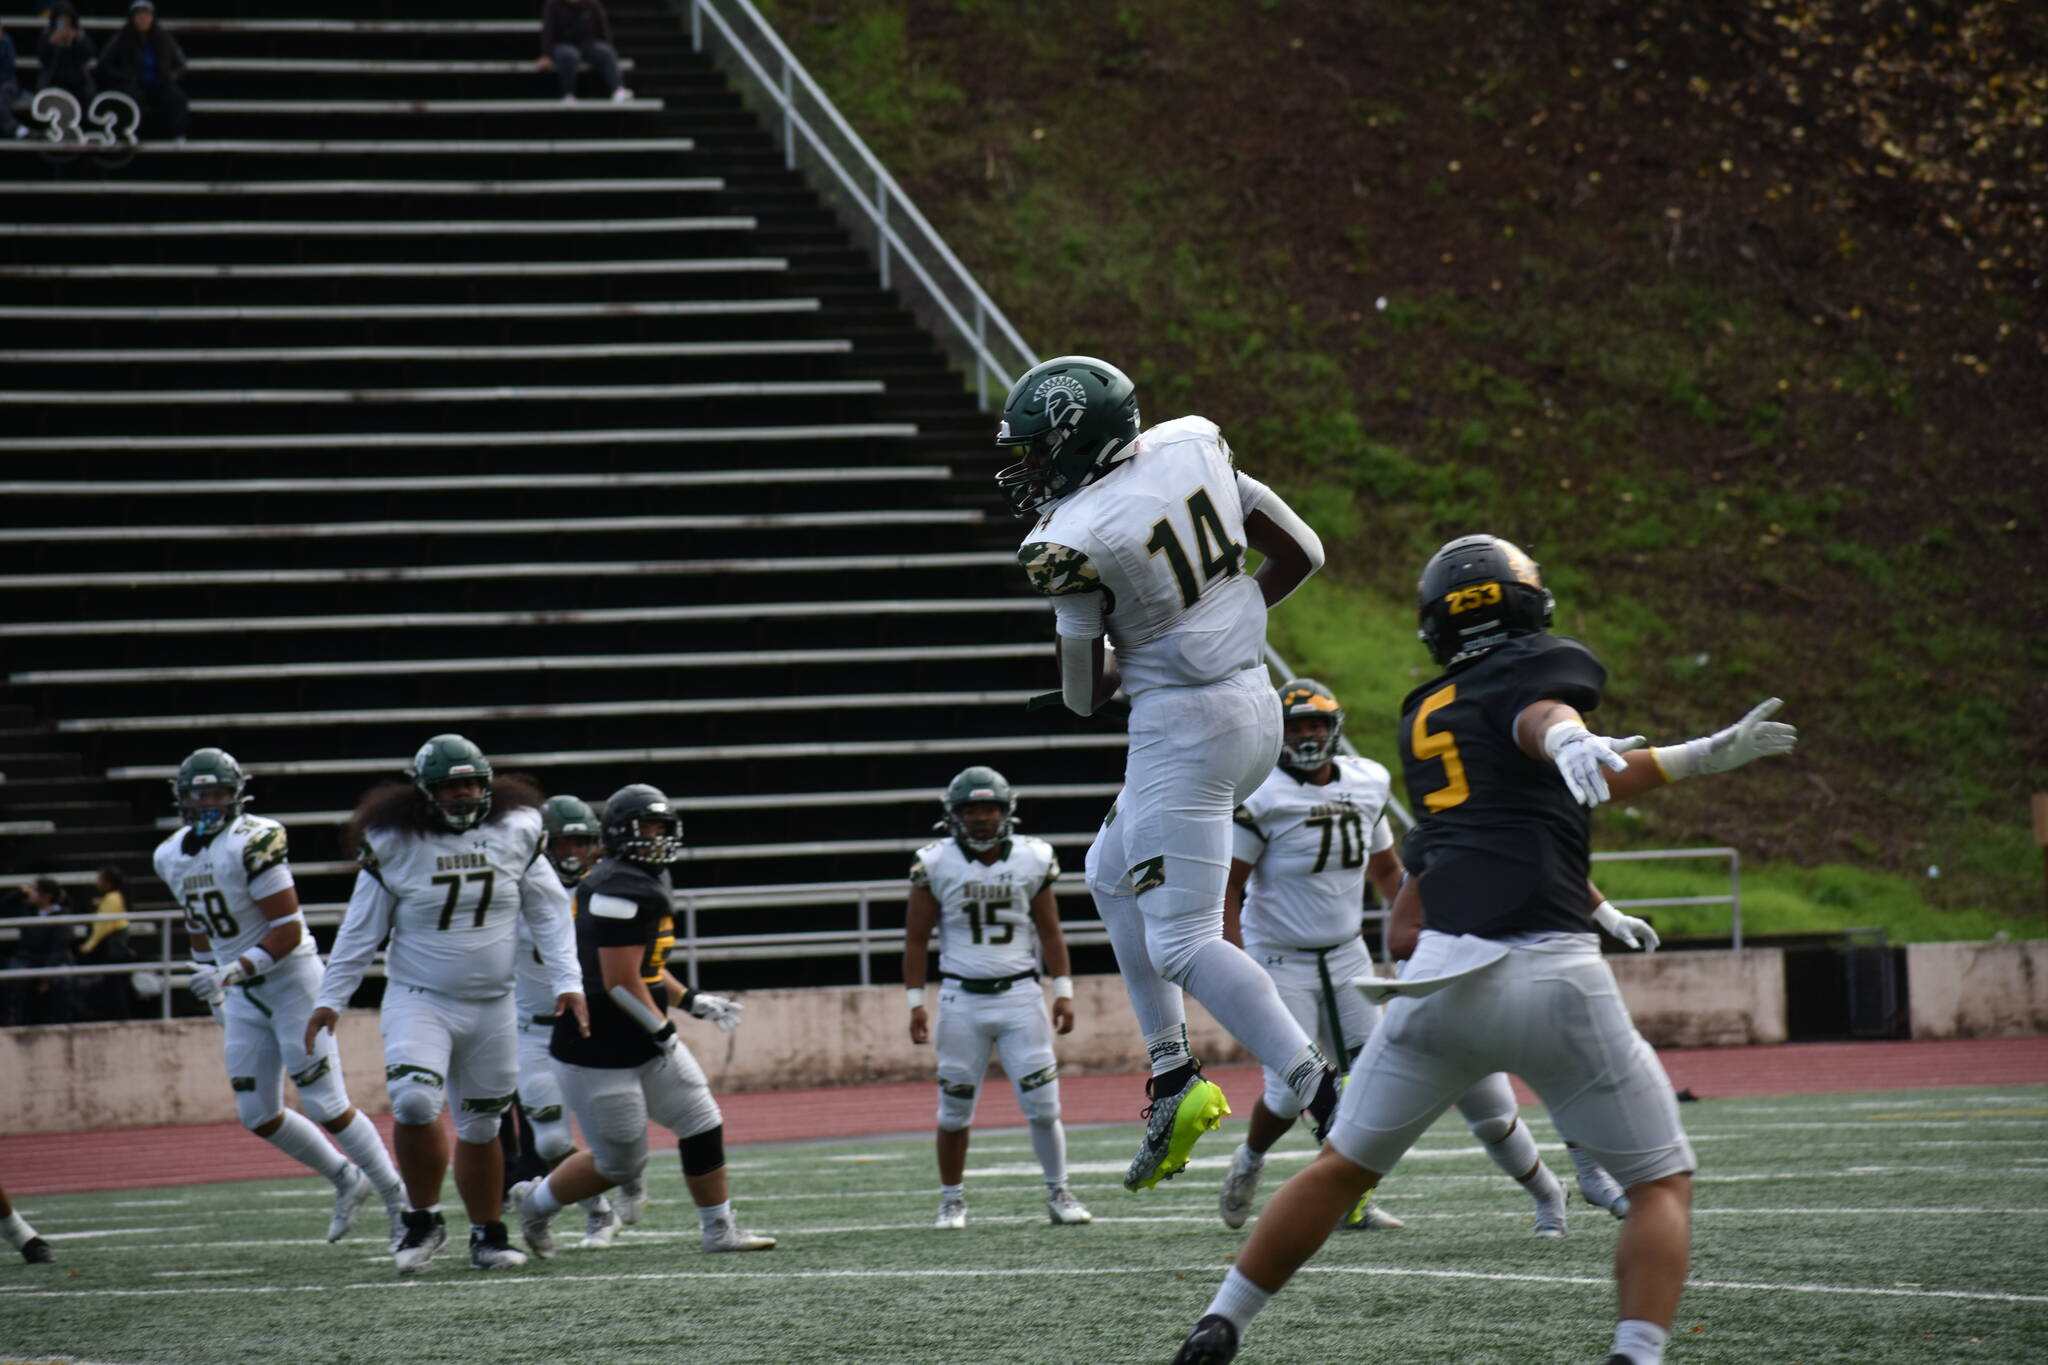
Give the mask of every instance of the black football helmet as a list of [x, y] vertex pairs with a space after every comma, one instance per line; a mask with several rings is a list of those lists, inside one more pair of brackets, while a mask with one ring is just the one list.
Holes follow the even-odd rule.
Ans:
[[1116, 454], [1140, 435], [1140, 418], [1133, 382], [1116, 367], [1093, 357], [1069, 355], [1049, 360], [1031, 368], [1012, 387], [1005, 401], [995, 444], [1018, 458], [1017, 462], [1001, 469], [995, 477], [1015, 516], [1028, 517], [1046, 503], [1064, 497], [1106, 471]]
[[1488, 533], [1454, 538], [1438, 550], [1427, 563], [1418, 582], [1418, 636], [1438, 665], [1446, 667], [1480, 656], [1512, 638], [1546, 631], [1553, 622], [1554, 599], [1542, 582], [1538, 565], [1516, 545]]
[[[602, 840], [605, 853], [652, 868], [662, 868], [681, 859], [684, 848], [682, 819], [660, 790], [648, 784], [634, 783], [617, 790], [606, 803], [602, 829]], [[639, 826], [648, 821], [663, 821], [666, 832], [653, 835], [644, 834]]]

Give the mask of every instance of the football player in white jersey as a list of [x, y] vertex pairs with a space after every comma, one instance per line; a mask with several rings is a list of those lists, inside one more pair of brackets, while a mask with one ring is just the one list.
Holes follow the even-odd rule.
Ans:
[[[1052, 887], [1061, 873], [1055, 852], [1045, 841], [1013, 833], [1015, 798], [1007, 779], [990, 767], [976, 765], [957, 773], [943, 792], [943, 827], [950, 836], [919, 849], [911, 866], [903, 969], [914, 1045], [934, 1040], [925, 1000], [929, 942], [935, 924], [939, 932], [937, 1159], [941, 1184], [936, 1229], [960, 1229], [966, 1222], [964, 1167], [977, 1097], [992, 1051], [998, 1052], [1025, 1116], [1047, 1188], [1047, 1213], [1054, 1225], [1089, 1223], [1093, 1217], [1069, 1191], [1053, 1035], [1070, 1033], [1074, 1025], [1073, 984]], [[1055, 994], [1049, 1016], [1037, 983], [1041, 951]]]
[[483, 1270], [523, 1266], [525, 1256], [510, 1247], [501, 1217], [503, 1193], [499, 1123], [519, 1078], [513, 992], [517, 921], [523, 919], [551, 979], [556, 1009], [588, 1027], [565, 890], [545, 858], [539, 793], [527, 779], [494, 776], [482, 751], [458, 734], [429, 739], [414, 757], [408, 782], [388, 782], [368, 792], [351, 821], [362, 865], [306, 1035], [309, 1043], [332, 1026], [364, 975], [378, 946], [389, 939], [381, 1020], [397, 1157], [409, 1200], [394, 1261], [402, 1276], [420, 1272], [447, 1239], [439, 1202], [450, 1157], [439, 1118], [445, 1103], [455, 1110], [455, 1182], [471, 1222], [470, 1265]]
[[[551, 980], [523, 920], [519, 923], [515, 1001], [517, 1013], [519, 1082], [516, 1107], [523, 1112], [533, 1140], [528, 1162], [537, 1157], [540, 1169], [530, 1171], [536, 1179], [576, 1150], [575, 1134], [549, 1048], [557, 1020]], [[600, 821], [588, 804], [572, 794], [549, 797], [541, 809], [547, 839], [546, 856], [572, 900], [575, 886], [587, 875], [602, 853]], [[600, 1194], [581, 1201], [586, 1218], [582, 1249], [602, 1249], [611, 1245], [622, 1225], [608, 1198]]]
[[0, 1188], [0, 1235], [5, 1237], [9, 1245], [21, 1254], [25, 1263], [33, 1265], [52, 1264], [56, 1260], [53, 1249], [14, 1208], [4, 1190]]
[[[1282, 737], [1277, 699], [1262, 664], [1266, 613], [1320, 567], [1323, 551], [1317, 535], [1271, 490], [1233, 468], [1231, 452], [1214, 423], [1191, 415], [1142, 431], [1132, 381], [1113, 366], [1090, 357], [1066, 356], [1035, 366], [1008, 394], [996, 443], [1018, 459], [996, 476], [1014, 512], [1038, 517], [1017, 555], [1035, 589], [1052, 600], [1063, 702], [1076, 714], [1092, 714], [1122, 686], [1132, 698], [1125, 784], [1088, 854], [1086, 871], [1144, 1037], [1151, 1067], [1147, 1134], [1124, 1179], [1128, 1189], [1150, 1188], [1184, 1168], [1195, 1141], [1230, 1111], [1187, 1048], [1181, 988], [1194, 995], [1218, 1022], [1278, 1074], [1321, 1129], [1336, 1106], [1336, 1073], [1254, 962], [1223, 936], [1223, 902], [1231, 849], [1231, 812], [1271, 771]], [[1247, 545], [1265, 557], [1255, 575], [1243, 568]]]
[[[175, 806], [184, 824], [153, 851], [154, 869], [183, 908], [195, 961], [187, 985], [222, 1024], [225, 1066], [241, 1123], [248, 1129], [328, 1179], [337, 1192], [326, 1240], [344, 1238], [373, 1190], [382, 1194], [395, 1231], [404, 1193], [379, 1133], [350, 1102], [334, 1036], [308, 1039], [306, 1025], [322, 983], [323, 967], [299, 906], [282, 825], [247, 813], [247, 775], [231, 755], [212, 747], [197, 750], [182, 762], [172, 782]], [[283, 1103], [283, 1081], [288, 1074], [298, 1089], [301, 1114]], [[319, 1132], [322, 1126], [342, 1146], [338, 1153]]]

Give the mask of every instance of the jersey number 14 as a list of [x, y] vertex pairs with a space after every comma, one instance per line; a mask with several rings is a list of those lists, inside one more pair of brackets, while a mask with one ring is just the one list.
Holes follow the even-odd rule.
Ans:
[[1198, 581], [1195, 564], [1167, 516], [1155, 522], [1145, 548], [1152, 554], [1164, 554], [1172, 571], [1184, 610], [1192, 607], [1207, 584], [1239, 573], [1244, 555], [1244, 545], [1231, 540], [1208, 490], [1200, 487], [1186, 499], [1202, 577]]

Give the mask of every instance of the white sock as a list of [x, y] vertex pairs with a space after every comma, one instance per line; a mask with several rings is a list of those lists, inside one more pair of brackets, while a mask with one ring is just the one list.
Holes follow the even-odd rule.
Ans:
[[285, 1109], [280, 1126], [265, 1137], [266, 1141], [325, 1177], [338, 1186], [350, 1167], [350, 1160], [328, 1142], [324, 1131], [297, 1111]]
[[1634, 1365], [1660, 1365], [1669, 1336], [1668, 1331], [1646, 1320], [1631, 1319], [1618, 1322], [1611, 1353], [1624, 1356]]
[[1541, 1165], [1536, 1143], [1525, 1124], [1517, 1118], [1508, 1133], [1495, 1142], [1482, 1144], [1488, 1155], [1502, 1171], [1519, 1180], [1534, 1167]]
[[700, 1226], [707, 1230], [719, 1223], [732, 1220], [732, 1211], [730, 1200], [711, 1206], [698, 1206], [697, 1211], [700, 1218]]
[[964, 1183], [950, 1185], [942, 1183], [939, 1190], [943, 1199], [951, 1199], [955, 1198], [964, 1199]]
[[1266, 1159], [1265, 1154], [1254, 1151], [1250, 1146], [1248, 1141], [1240, 1144], [1233, 1156], [1233, 1167], [1240, 1170], [1251, 1171], [1262, 1167]]
[[525, 1203], [526, 1211], [538, 1217], [551, 1217], [561, 1211], [563, 1204], [552, 1190], [550, 1182], [545, 1179], [536, 1182], [528, 1194]]
[[1546, 1166], [1539, 1162], [1534, 1173], [1519, 1181], [1539, 1207], [1561, 1206], [1565, 1199], [1565, 1190]]
[[4, 1235], [11, 1247], [18, 1251], [22, 1249], [28, 1241], [36, 1237], [38, 1233], [15, 1211], [9, 1214], [5, 1220], [0, 1222], [0, 1235]]
[[[1219, 937], [1196, 949], [1182, 983], [1226, 1031], [1246, 1046], [1261, 1063], [1278, 1071], [1305, 1106], [1315, 1097], [1325, 1060], [1282, 1002], [1271, 978], [1240, 949]], [[1314, 1055], [1315, 1065], [1304, 1068], [1304, 1048]]]
[[1188, 1045], [1184, 1022], [1178, 1022], [1144, 1036], [1152, 1075], [1162, 1075], [1192, 1061], [1192, 1054]]
[[1030, 1139], [1049, 1190], [1057, 1190], [1067, 1184], [1066, 1141], [1063, 1125], [1056, 1120], [1046, 1125], [1030, 1124]]
[[380, 1136], [371, 1120], [358, 1110], [352, 1121], [341, 1132], [331, 1135], [351, 1160], [367, 1174], [389, 1207], [401, 1207], [404, 1201], [403, 1185]]
[[1269, 1292], [1261, 1289], [1234, 1267], [1229, 1272], [1206, 1311], [1206, 1315], [1211, 1314], [1223, 1316], [1237, 1328], [1240, 1343], [1251, 1321], [1263, 1308], [1273, 1295]]

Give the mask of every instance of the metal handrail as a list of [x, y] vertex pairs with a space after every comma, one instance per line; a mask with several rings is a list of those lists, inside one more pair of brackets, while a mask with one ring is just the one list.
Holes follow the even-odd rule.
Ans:
[[[973, 373], [978, 406], [990, 408], [989, 374], [994, 373], [1004, 394], [1016, 376], [1037, 363], [1036, 355], [750, 0], [687, 0], [692, 47], [709, 56], [757, 96], [780, 111], [785, 168], [796, 169], [800, 149], [830, 171], [856, 228], [864, 226], [874, 239], [880, 288], [897, 287], [896, 265], [908, 268], [926, 303], [943, 325], [942, 345]], [[800, 97], [814, 107], [823, 130], [798, 107]], [[1007, 363], [990, 347], [993, 340], [1006, 344], [1012, 352]], [[932, 256], [941, 282], [921, 257]], [[826, 140], [833, 134], [845, 158]], [[714, 30], [723, 47], [710, 42]]]

